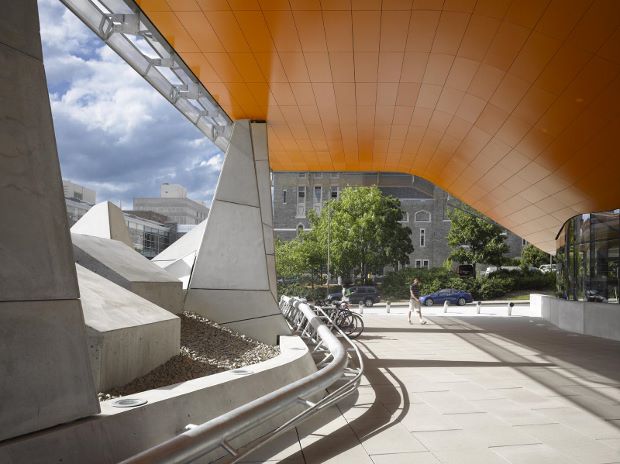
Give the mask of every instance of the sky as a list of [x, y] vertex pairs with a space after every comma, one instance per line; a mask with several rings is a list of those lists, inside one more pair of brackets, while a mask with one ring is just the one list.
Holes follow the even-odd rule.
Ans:
[[97, 202], [110, 200], [128, 210], [134, 197], [159, 196], [160, 184], [164, 182], [179, 183], [186, 187], [190, 198], [203, 201], [210, 205], [223, 160], [223, 153], [127, 64], [110, 49], [58, 0], [38, 0], [45, 67], [63, 180], [70, 180], [97, 191]]

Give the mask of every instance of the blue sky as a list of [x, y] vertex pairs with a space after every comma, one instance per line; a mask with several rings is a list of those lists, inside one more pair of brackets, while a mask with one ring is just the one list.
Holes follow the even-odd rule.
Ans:
[[51, 105], [63, 178], [96, 190], [98, 201], [110, 200], [128, 209], [134, 196], [159, 196], [159, 185], [164, 182], [179, 183], [186, 187], [191, 198], [210, 204], [223, 160], [223, 153], [188, 121], [57, 0], [38, 0], [44, 56]]

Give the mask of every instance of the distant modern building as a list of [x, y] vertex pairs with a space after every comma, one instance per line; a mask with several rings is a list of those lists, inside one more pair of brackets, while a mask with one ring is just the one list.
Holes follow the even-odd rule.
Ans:
[[[151, 211], [123, 211], [125, 219], [135, 250], [148, 258], [154, 257], [166, 248], [179, 237], [176, 224], [169, 221], [167, 216]], [[70, 228], [96, 204], [96, 192], [93, 190], [67, 180], [63, 180], [64, 193], [68, 219]], [[184, 191], [183, 187], [175, 185]]]
[[63, 180], [63, 186], [69, 227], [76, 223], [96, 202], [96, 192], [93, 190], [67, 180]]
[[[425, 179], [407, 174], [390, 173], [310, 172], [273, 172], [274, 229], [276, 237], [283, 240], [291, 240], [302, 230], [309, 229], [310, 225], [307, 216], [309, 208], [319, 212], [327, 200], [339, 197], [341, 190], [346, 187], [377, 185], [384, 194], [391, 195], [399, 199], [404, 213], [402, 223], [411, 228], [414, 251], [410, 256], [410, 266], [424, 268], [443, 266], [450, 252], [446, 237], [450, 229], [449, 209], [460, 203], [444, 191]], [[506, 240], [510, 250], [507, 257], [515, 257], [520, 255], [524, 242], [521, 238], [507, 231]]]
[[149, 259], [154, 257], [169, 246], [173, 242], [177, 239], [175, 224], [164, 223], [154, 220], [145, 218], [132, 212], [124, 212], [125, 219], [129, 232], [130, 237], [134, 245], [134, 249]]
[[65, 198], [68, 198], [81, 201], [92, 205], [96, 204], [96, 191], [67, 180], [63, 180], [63, 184], [64, 194]]
[[183, 225], [194, 225], [198, 224], [207, 218], [209, 210], [202, 202], [198, 202], [188, 198], [186, 189], [182, 185], [165, 183], [161, 185], [160, 193], [160, 197], [156, 198], [149, 197], [134, 198], [133, 203], [133, 209], [136, 211], [150, 211], [164, 215], [168, 218], [168, 222]]

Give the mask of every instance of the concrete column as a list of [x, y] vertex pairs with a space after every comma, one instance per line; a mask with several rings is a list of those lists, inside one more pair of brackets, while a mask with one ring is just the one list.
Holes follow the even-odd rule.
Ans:
[[20, 435], [97, 413], [99, 409], [89, 365], [83, 314], [81, 308], [67, 220], [62, 184], [42, 57], [37, 6], [36, 0], [13, 2], [2, 0], [0, 20], [0, 215], [3, 219], [0, 245], [0, 440]]
[[205, 228], [202, 242], [199, 249], [188, 286], [185, 309], [202, 314], [210, 319], [263, 342], [274, 344], [278, 335], [291, 333], [278, 308], [277, 299], [271, 198], [271, 184], [269, 176], [266, 124], [236, 121]]

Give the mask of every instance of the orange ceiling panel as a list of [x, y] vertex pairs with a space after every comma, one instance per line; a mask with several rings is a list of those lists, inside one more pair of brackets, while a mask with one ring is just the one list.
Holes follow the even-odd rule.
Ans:
[[423, 176], [547, 251], [553, 251], [555, 236], [565, 219], [582, 212], [620, 207], [620, 4], [618, 0], [137, 0], [138, 4], [232, 118], [269, 121], [270, 163], [273, 170], [372, 170], [404, 172]]

